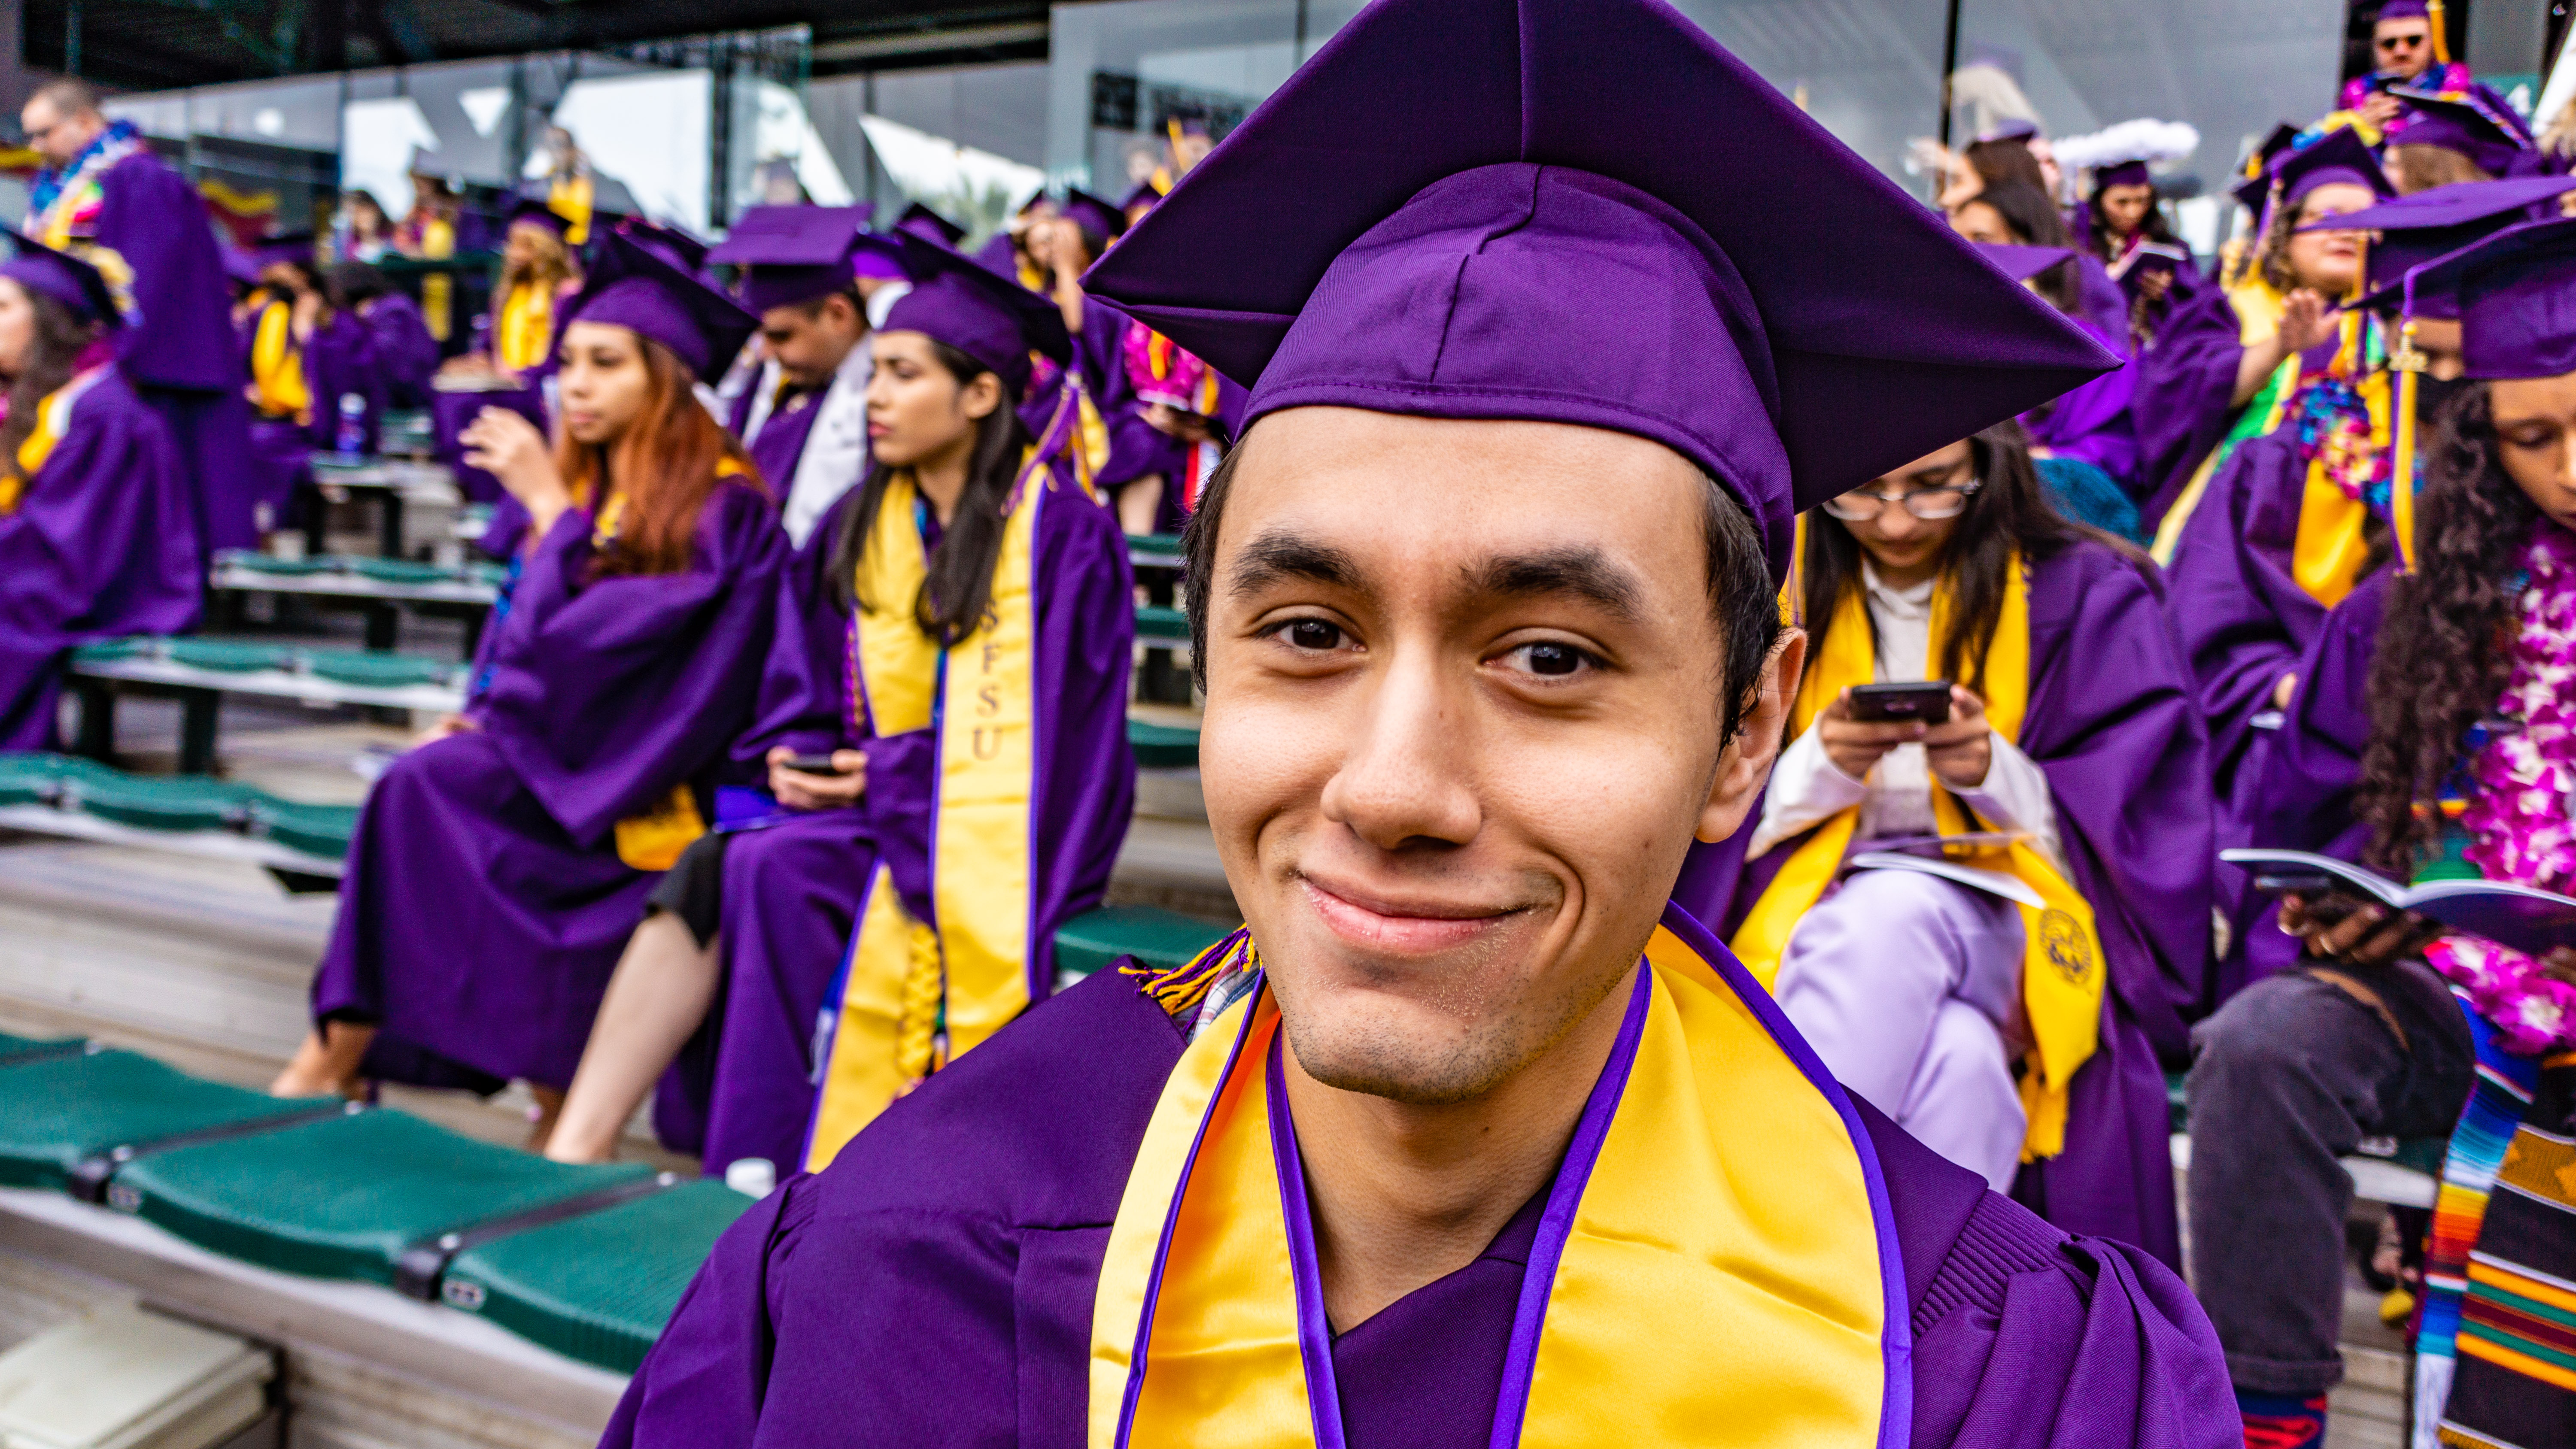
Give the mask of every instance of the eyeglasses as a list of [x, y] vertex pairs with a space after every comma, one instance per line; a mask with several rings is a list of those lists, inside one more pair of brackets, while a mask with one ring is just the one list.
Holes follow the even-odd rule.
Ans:
[[2421, 35], [2395, 35], [2375, 38], [2374, 44], [2378, 50], [2388, 50], [2411, 49], [2424, 44], [2428, 37]]
[[1827, 515], [1846, 522], [1864, 522], [1878, 517], [1886, 505], [1894, 503], [1919, 520], [1938, 521], [1959, 516], [1983, 484], [1973, 477], [1974, 457], [1963, 459], [1946, 473], [1951, 481], [1939, 485], [1914, 487], [1894, 496], [1861, 488], [1822, 502], [1819, 506]]

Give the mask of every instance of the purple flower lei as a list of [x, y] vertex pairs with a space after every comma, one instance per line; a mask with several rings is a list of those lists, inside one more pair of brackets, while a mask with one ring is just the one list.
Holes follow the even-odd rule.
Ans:
[[[2468, 764], [2474, 789], [2461, 820], [2471, 839], [2463, 854], [2488, 877], [2566, 893], [2576, 882], [2576, 819], [2571, 819], [2570, 794], [2576, 787], [2576, 607], [2576, 535], [2544, 519], [2524, 556], [2525, 579], [2509, 677], [2495, 713], [2521, 722], [2519, 731], [2498, 732]], [[2467, 992], [2473, 1005], [2497, 1027], [2505, 1050], [2527, 1056], [2576, 1043], [2576, 986], [2544, 976], [2536, 959], [2477, 938], [2456, 936], [2439, 941], [2427, 954], [2436, 970]]]

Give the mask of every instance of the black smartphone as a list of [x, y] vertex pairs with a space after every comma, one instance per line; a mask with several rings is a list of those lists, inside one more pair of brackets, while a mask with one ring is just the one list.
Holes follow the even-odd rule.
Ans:
[[1944, 680], [1862, 684], [1850, 689], [1851, 718], [1861, 722], [1919, 722], [1928, 725], [1946, 723], [1950, 716], [1950, 684]]
[[793, 756], [785, 763], [785, 767], [794, 772], [820, 776], [837, 777], [847, 775], [850, 771], [835, 764], [830, 754], [807, 754]]

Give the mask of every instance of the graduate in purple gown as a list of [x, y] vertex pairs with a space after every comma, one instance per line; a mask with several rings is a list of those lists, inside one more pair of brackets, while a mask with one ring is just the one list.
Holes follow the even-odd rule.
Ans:
[[1726, 949], [1666, 897], [1691, 839], [1731, 834], [1761, 790], [1801, 651], [1774, 602], [1798, 509], [2108, 369], [2099, 347], [1989, 266], [1696, 27], [1653, 0], [1379, 0], [1348, 24], [1091, 273], [1090, 287], [1254, 387], [1245, 436], [1194, 522], [1189, 579], [1208, 703], [1202, 761], [1212, 828], [1249, 926], [1181, 970], [1101, 972], [896, 1101], [821, 1174], [796, 1178], [728, 1232], [627, 1392], [607, 1445], [798, 1444], [836, 1435], [892, 1444], [1620, 1444], [1730, 1425], [1746, 1443], [2228, 1445], [2239, 1434], [2215, 1344], [2177, 1277], [2132, 1248], [2065, 1236], [1931, 1155], [1839, 1088]]
[[2159, 561], [2171, 558], [2171, 539], [2216, 468], [2239, 441], [2276, 429], [2303, 386], [2350, 381], [2374, 365], [2356, 318], [2339, 325], [2329, 309], [2355, 289], [2363, 263], [2363, 234], [2314, 225], [2394, 197], [2394, 190], [2367, 147], [2350, 130], [2338, 130], [2282, 150], [2260, 174], [2239, 185], [2235, 195], [2258, 219], [2251, 242], [2220, 281], [2177, 305], [2141, 360], [2133, 405], [2139, 434], [2143, 521], [2157, 532]]
[[547, 426], [546, 391], [567, 299], [583, 285], [580, 257], [567, 240], [569, 221], [541, 198], [519, 200], [506, 223], [501, 264], [493, 283], [491, 307], [479, 325], [479, 348], [442, 364], [442, 381], [432, 397], [433, 438], [440, 460], [455, 470], [459, 487], [471, 501], [499, 502], [505, 493], [496, 480], [464, 459], [460, 435], [487, 407], [500, 406], [519, 413], [542, 430]]
[[351, 262], [334, 265], [326, 280], [337, 307], [354, 318], [368, 336], [372, 361], [385, 407], [420, 410], [429, 406], [431, 383], [440, 362], [437, 340], [430, 335], [418, 304], [394, 288], [379, 269], [365, 262]]
[[[129, 634], [179, 632], [193, 625], [201, 595], [194, 511], [175, 451], [160, 418], [137, 397], [114, 358], [126, 300], [93, 263], [20, 239], [14, 258], [0, 265], [0, 381], [7, 398], [0, 410], [0, 497], [0, 751], [55, 749], [57, 705], [66, 653], [80, 642]], [[121, 275], [122, 265], [93, 248], [90, 254]]]
[[[2343, 1374], [2337, 1344], [2346, 1276], [2341, 1236], [2353, 1186], [2337, 1160], [2369, 1137], [2449, 1137], [2413, 1327], [2413, 1443], [2576, 1445], [2576, 1395], [2551, 1364], [2558, 1330], [2539, 1309], [2576, 1268], [2576, 1187], [2545, 1165], [2564, 1158], [2576, 1016], [2576, 950], [2538, 959], [2354, 897], [2291, 893], [2249, 927], [2261, 975], [2194, 1031], [2197, 1056], [2189, 1081], [2194, 1278], [2226, 1348], [2251, 1438], [2298, 1447], [2323, 1441], [2327, 1391]], [[2414, 307], [2438, 297], [2458, 320], [2465, 386], [2428, 450], [2421, 497], [2399, 497], [2396, 565], [2365, 580], [2326, 615], [2300, 659], [2283, 727], [2262, 756], [2250, 825], [2253, 843], [2351, 859], [2395, 880], [2473, 876], [2565, 893], [2576, 886], [2568, 797], [2576, 762], [2565, 688], [2576, 629], [2576, 489], [2566, 464], [2576, 423], [2576, 222], [2552, 220], [2509, 229], [2408, 274]]]
[[[2033, 456], [2040, 461], [2039, 480], [2051, 506], [2066, 517], [2142, 544], [2137, 509], [2132, 499], [2137, 459], [2131, 404], [2136, 364], [2129, 358], [2120, 369], [2022, 415]], [[2079, 255], [2070, 248], [1981, 243], [1981, 249], [2009, 275], [2061, 308], [2115, 355], [2128, 358], [2132, 341], [2125, 326], [2108, 325], [2087, 313], [2074, 293]]]
[[734, 401], [728, 423], [782, 496], [782, 518], [792, 542], [802, 550], [833, 503], [860, 480], [868, 460], [866, 394], [872, 371], [868, 310], [858, 290], [854, 261], [861, 249], [882, 257], [898, 250], [891, 242], [861, 233], [866, 207], [754, 207], [738, 218], [726, 241], [707, 253], [707, 262], [745, 267], [736, 295], [760, 318], [764, 357], [750, 383]]
[[2401, 195], [2414, 195], [2440, 187], [2529, 175], [2540, 170], [2540, 155], [2526, 124], [2503, 98], [2481, 84], [2458, 90], [2438, 91], [2408, 87], [2389, 92], [2404, 103], [2409, 113], [2403, 128], [2390, 133], [2383, 153], [2385, 167]]
[[656, 878], [704, 828], [706, 792], [747, 719], [788, 549], [758, 475], [690, 390], [741, 346], [754, 321], [730, 300], [627, 241], [613, 237], [564, 334], [562, 434], [552, 451], [525, 419], [494, 409], [466, 437], [479, 463], [510, 487], [532, 521], [476, 660], [466, 708], [379, 779], [360, 818], [333, 935], [312, 989], [316, 1030], [276, 1085], [285, 1094], [347, 1089], [363, 1076], [490, 1089], [516, 1077], [551, 1097], [569, 1081], [610, 970]]
[[260, 288], [239, 329], [250, 381], [245, 391], [255, 410], [249, 441], [259, 480], [253, 510], [263, 532], [304, 520], [319, 499], [299, 495], [310, 492], [310, 459], [317, 450], [371, 454], [380, 424], [386, 380], [376, 361], [374, 337], [356, 317], [334, 303], [314, 258], [312, 233], [270, 239], [258, 249]]
[[253, 508], [258, 481], [246, 441], [250, 413], [241, 395], [242, 369], [231, 339], [224, 274], [204, 203], [186, 177], [162, 161], [129, 122], [110, 122], [99, 112], [97, 91], [79, 79], [57, 78], [38, 88], [21, 112], [23, 134], [46, 163], [33, 182], [23, 232], [58, 250], [86, 241], [111, 250], [129, 266], [138, 322], [121, 336], [119, 358], [130, 386], [162, 417], [190, 488], [199, 542], [204, 551], [256, 544]]
[[[619, 969], [548, 1153], [564, 1160], [604, 1160], [655, 1077], [669, 1064], [653, 1119], [668, 1146], [701, 1155], [713, 1174], [747, 1157], [790, 1171], [805, 1158], [819, 1072], [846, 1121], [852, 1077], [893, 1070], [898, 1023], [867, 1020], [901, 983], [878, 979], [884, 926], [900, 918], [931, 925], [949, 980], [920, 1009], [947, 1022], [950, 1055], [980, 1039], [970, 1027], [1051, 993], [1055, 928], [1099, 902], [1132, 808], [1134, 774], [1123, 725], [1132, 637], [1132, 581], [1115, 527], [1062, 459], [1023, 432], [1010, 390], [1026, 383], [1030, 351], [1070, 352], [1056, 307], [937, 244], [910, 243], [908, 266], [921, 278], [874, 336], [868, 414], [877, 460], [864, 485], [832, 504], [786, 580], [754, 725], [734, 745], [736, 760], [765, 769], [774, 800], [744, 828], [700, 841], [663, 882]], [[888, 588], [871, 550], [892, 548], [964, 600], [944, 648], [926, 632], [919, 592]], [[827, 1061], [814, 1060], [816, 1019], [826, 1008], [855, 1024], [826, 1038]], [[995, 801], [1012, 801], [1010, 829], [993, 831]], [[979, 746], [1009, 774], [986, 780]], [[988, 512], [1004, 520], [999, 534], [971, 523]], [[988, 969], [997, 947], [1018, 956]]]

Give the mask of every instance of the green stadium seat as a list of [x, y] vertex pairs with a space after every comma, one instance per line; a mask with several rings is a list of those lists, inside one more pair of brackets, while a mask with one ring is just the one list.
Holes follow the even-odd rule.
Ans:
[[370, 1110], [300, 1123], [255, 1136], [141, 1155], [117, 1174], [109, 1201], [188, 1240], [227, 1256], [306, 1276], [353, 1278], [391, 1286], [404, 1249], [451, 1232], [652, 1174], [641, 1164], [574, 1166], [463, 1137], [396, 1110]]
[[1152, 645], [1163, 646], [1188, 643], [1190, 630], [1186, 615], [1178, 608], [1146, 605], [1137, 607], [1135, 615], [1135, 628], [1138, 639]]
[[121, 1050], [52, 1055], [0, 1067], [0, 1186], [70, 1190], [83, 1163], [113, 1155], [117, 1149], [257, 1123], [289, 1120], [339, 1108], [336, 1099], [277, 1099], [261, 1093], [192, 1078], [147, 1057]]
[[434, 563], [362, 556], [348, 560], [349, 569], [363, 577], [387, 583], [418, 584], [444, 582], [457, 577], [458, 571]]
[[722, 1232], [753, 1204], [753, 1199], [713, 1181], [699, 1178], [592, 1212], [467, 1246], [448, 1263], [438, 1294], [448, 1305], [484, 1316], [534, 1343], [617, 1372], [632, 1372], [667, 1322], [680, 1297]]
[[316, 650], [305, 654], [305, 667], [314, 676], [344, 684], [382, 688], [447, 683], [457, 672], [456, 665], [438, 660], [379, 652]]
[[264, 797], [253, 802], [250, 812], [255, 832], [286, 846], [318, 856], [336, 858], [345, 857], [353, 839], [359, 811], [358, 807], [305, 804]]
[[338, 566], [336, 560], [326, 557], [282, 558], [252, 550], [228, 550], [219, 561], [261, 573], [279, 576], [304, 576], [333, 571]]
[[155, 777], [104, 771], [65, 782], [65, 797], [86, 814], [143, 829], [179, 831], [225, 828], [244, 819], [256, 790], [203, 776]]
[[86, 1049], [86, 1042], [80, 1038], [28, 1038], [0, 1032], [0, 1068], [33, 1061], [77, 1054]]
[[1199, 730], [1191, 728], [1157, 724], [1131, 718], [1127, 724], [1128, 739], [1137, 765], [1146, 768], [1195, 768], [1198, 762]]
[[93, 641], [79, 645], [73, 651], [74, 665], [116, 662], [147, 654], [159, 647], [160, 640], [153, 636], [129, 636]]
[[65, 781], [98, 768], [74, 757], [40, 752], [0, 753], [0, 806], [50, 803], [56, 799]]
[[206, 670], [237, 673], [286, 668], [292, 664], [293, 651], [283, 646], [214, 639], [180, 638], [167, 641], [167, 658], [173, 663]]
[[1233, 930], [1234, 926], [1151, 907], [1117, 906], [1098, 909], [1070, 920], [1055, 932], [1055, 961], [1059, 975], [1088, 976], [1124, 956], [1134, 955], [1140, 963], [1163, 970], [1181, 967]]

